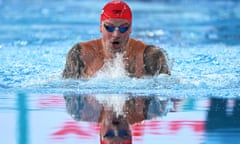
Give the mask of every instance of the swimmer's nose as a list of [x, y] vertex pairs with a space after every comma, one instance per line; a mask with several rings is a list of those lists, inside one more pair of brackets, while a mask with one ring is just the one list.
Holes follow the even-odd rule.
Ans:
[[113, 32], [113, 36], [115, 37], [119, 37], [120, 33], [118, 29], [116, 28]]

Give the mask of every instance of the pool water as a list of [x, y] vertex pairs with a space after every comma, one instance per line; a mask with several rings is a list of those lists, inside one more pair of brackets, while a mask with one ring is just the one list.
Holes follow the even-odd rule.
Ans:
[[[65, 64], [67, 51], [76, 43], [100, 37], [99, 26], [99, 14], [106, 0], [99, 1], [95, 0], [87, 1], [68, 0], [50, 1], [45, 0], [31, 1], [10, 0], [8, 1], [0, 0], [0, 114], [0, 143], [19, 144], [76, 143], [99, 143], [99, 127], [97, 123], [89, 120], [81, 121], [75, 121], [67, 111], [64, 97], [66, 93], [72, 92], [81, 97], [92, 94], [100, 103], [107, 98], [116, 105], [124, 101], [127, 96], [142, 97], [155, 97], [169, 99], [164, 114], [134, 125], [131, 125], [134, 143], [170, 143], [185, 143], [200, 144], [239, 143], [240, 127], [240, 105], [239, 101], [240, 93], [240, 65], [239, 61], [240, 49], [240, 3], [236, 0], [215, 0], [211, 1], [203, 0], [197, 2], [193, 0], [149, 1], [132, 0], [128, 2], [134, 12], [133, 23], [133, 31], [131, 36], [162, 48], [167, 52], [172, 75], [168, 77], [160, 76], [139, 79], [127, 77], [121, 69], [121, 64], [117, 59], [115, 67], [99, 74], [90, 79], [66, 80], [60, 77]], [[114, 96], [114, 101], [110, 98]]]

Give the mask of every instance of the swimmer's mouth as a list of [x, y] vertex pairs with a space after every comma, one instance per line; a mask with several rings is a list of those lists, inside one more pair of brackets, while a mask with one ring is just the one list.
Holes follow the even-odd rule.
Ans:
[[111, 43], [115, 45], [116, 44], [117, 45], [121, 43], [119, 41], [115, 41]]
[[113, 120], [112, 123], [114, 125], [119, 125], [120, 121], [118, 120]]
[[111, 49], [115, 52], [120, 52], [121, 50], [121, 42], [119, 41], [112, 41], [112, 44]]

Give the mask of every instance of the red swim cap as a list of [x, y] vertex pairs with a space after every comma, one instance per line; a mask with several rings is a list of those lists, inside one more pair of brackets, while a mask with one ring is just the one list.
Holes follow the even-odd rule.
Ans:
[[128, 21], [130, 24], [132, 21], [132, 13], [130, 7], [124, 2], [120, 0], [114, 0], [106, 4], [102, 10], [101, 17], [100, 21], [102, 22], [102, 21], [113, 18], [123, 19]]

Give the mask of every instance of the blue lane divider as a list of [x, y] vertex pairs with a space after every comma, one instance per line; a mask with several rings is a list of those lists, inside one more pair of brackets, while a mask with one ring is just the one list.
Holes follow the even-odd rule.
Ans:
[[17, 96], [18, 113], [18, 132], [17, 130], [18, 134], [18, 142], [16, 143], [21, 144], [28, 144], [28, 139], [29, 135], [28, 130], [28, 112], [27, 99], [27, 95], [24, 93], [19, 93]]

